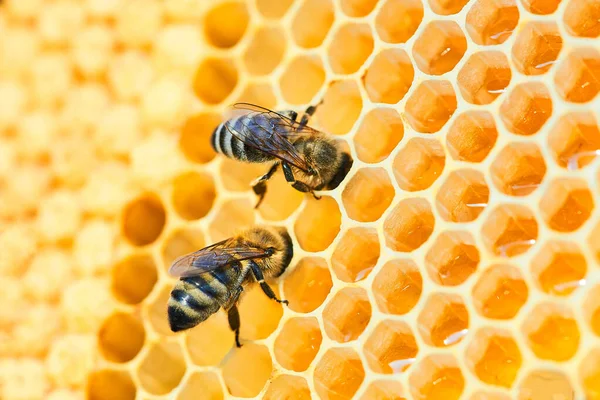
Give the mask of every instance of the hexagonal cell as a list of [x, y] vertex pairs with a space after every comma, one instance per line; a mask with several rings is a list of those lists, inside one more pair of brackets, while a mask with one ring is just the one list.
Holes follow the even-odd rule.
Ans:
[[397, 182], [401, 189], [412, 192], [417, 191], [424, 190], [430, 187], [441, 174], [445, 165], [445, 153], [443, 147], [440, 142], [436, 139], [412, 138], [403, 146], [394, 159], [392, 167]]
[[372, 228], [359, 228], [351, 228], [346, 232], [338, 243], [332, 255], [331, 262], [332, 268], [338, 279], [347, 282], [356, 282], [365, 279], [370, 273], [378, 261], [380, 254], [380, 246], [377, 231]]
[[513, 384], [516, 378], [523, 361], [520, 350], [512, 336], [510, 331], [491, 328], [482, 328], [475, 333], [466, 351], [466, 360], [469, 367], [482, 382], [492, 385], [510, 388]]
[[98, 348], [105, 359], [112, 362], [123, 363], [130, 361], [136, 356], [144, 345], [145, 335], [143, 324], [139, 316], [123, 312], [116, 312], [107, 318], [103, 323], [98, 332]]
[[462, 9], [468, 2], [468, 0], [428, 0], [429, 4], [433, 12], [439, 15], [450, 15], [454, 14], [459, 13]]
[[559, 296], [566, 296], [586, 284], [587, 262], [578, 245], [572, 242], [554, 240], [544, 243], [537, 255], [531, 260], [531, 267], [532, 273], [541, 289], [546, 293]]
[[555, 74], [554, 81], [558, 92], [561, 97], [567, 101], [575, 103], [585, 103], [591, 101], [597, 96], [600, 91], [600, 51], [592, 47], [584, 47], [572, 50], [567, 56], [565, 56]]
[[511, 399], [508, 395], [501, 393], [482, 391], [477, 391], [468, 399], [471, 400], [511, 400]]
[[402, 201], [395, 206], [386, 219], [384, 223], [384, 231], [386, 244], [391, 250], [402, 252], [410, 252], [418, 248], [425, 243], [433, 231], [435, 219], [428, 201], [423, 198], [409, 198]]
[[252, 104], [258, 104], [264, 107], [273, 109], [278, 104], [271, 84], [267, 82], [248, 81], [246, 84], [242, 92], [235, 102], [244, 102]]
[[262, 164], [247, 163], [231, 159], [224, 157], [220, 157], [219, 176], [223, 185], [228, 191], [239, 192], [248, 192], [251, 188], [251, 183], [256, 179], [264, 174], [268, 169]]
[[537, 133], [542, 127], [551, 115], [553, 110], [552, 101], [548, 90], [543, 83], [537, 82], [527, 82], [515, 86], [500, 106], [500, 116], [506, 127], [511, 132], [520, 135], [531, 135]]
[[572, 35], [580, 37], [594, 38], [600, 36], [600, 7], [597, 2], [590, 0], [571, 0], [563, 15], [563, 21], [568, 32]]
[[406, 400], [406, 398], [402, 396], [403, 394], [403, 390], [401, 385], [399, 382], [390, 380], [377, 380], [370, 383], [360, 399], [363, 400]]
[[310, 390], [306, 381], [306, 379], [300, 376], [286, 375], [279, 375], [271, 381], [266, 392], [265, 393], [263, 399], [268, 400], [295, 399], [293, 400], [311, 400]]
[[201, 392], [203, 397], [212, 400], [223, 400], [223, 389], [217, 375], [212, 372], [195, 372], [182, 384], [182, 388], [176, 398], [176, 400], [193, 400], [198, 398], [198, 394]]
[[587, 296], [583, 305], [583, 310], [585, 317], [586, 321], [589, 325], [596, 336], [600, 336], [600, 286], [597, 285], [589, 289]]
[[374, 102], [392, 104], [399, 102], [406, 94], [411, 87], [414, 77], [414, 68], [408, 55], [403, 49], [387, 49], [379, 52], [375, 57], [362, 79], [370, 99]]
[[540, 208], [542, 216], [550, 228], [559, 232], [572, 232], [580, 228], [589, 218], [594, 207], [594, 201], [593, 196], [584, 179], [559, 178], [552, 181], [540, 202]]
[[425, 342], [429, 345], [439, 347], [445, 347], [453, 345], [461, 341], [468, 332], [469, 322], [469, 315], [462, 298], [458, 295], [451, 294], [433, 293], [427, 300], [425, 306], [417, 318], [417, 323], [419, 331]]
[[295, 266], [290, 273], [286, 275], [283, 284], [284, 297], [289, 301], [289, 308], [295, 312], [306, 313], [312, 312], [324, 302], [330, 291], [333, 285], [328, 266], [324, 259], [317, 257], [304, 257]]
[[[304, 105], [309, 103], [321, 88], [325, 82], [326, 74], [321, 59], [315, 55], [300, 55], [286, 63], [285, 69], [280, 79], [279, 83], [282, 95], [285, 101], [291, 104], [298, 105]], [[297, 79], [300, 75], [302, 79]]]
[[566, 306], [555, 303], [543, 302], [536, 305], [528, 314], [522, 326], [523, 333], [527, 340], [528, 345], [537, 357], [542, 360], [563, 361], [569, 360], [574, 356], [578, 349], [580, 340], [580, 332], [573, 314], [572, 310]]
[[403, 315], [409, 312], [417, 303], [421, 295], [423, 281], [418, 267], [412, 260], [406, 259], [390, 260], [384, 264], [373, 280], [372, 290], [379, 309], [383, 312], [388, 314]]
[[440, 130], [450, 118], [457, 108], [457, 102], [454, 90], [450, 82], [443, 80], [428, 80], [419, 84], [408, 100], [405, 107], [405, 117], [413, 129], [420, 133], [434, 133]]
[[205, 236], [202, 231], [195, 229], [179, 229], [167, 235], [162, 250], [163, 267], [166, 272], [174, 260], [183, 255], [202, 249], [206, 245]]
[[533, 400], [545, 398], [556, 398], [573, 399], [575, 391], [567, 376], [561, 372], [553, 370], [543, 370], [537, 369], [530, 372], [521, 382], [518, 389], [518, 400]]
[[[258, 340], [267, 338], [276, 330], [283, 314], [283, 309], [281, 304], [268, 298], [262, 290], [259, 285], [254, 285], [245, 290], [240, 299], [239, 307], [239, 311], [241, 323], [240, 336], [245, 339], [250, 340]], [[272, 282], [268, 282], [272, 288], [277, 297], [281, 298], [278, 287]]]
[[[405, 43], [412, 37], [418, 28], [423, 18], [424, 12], [421, 0], [386, 0], [375, 19], [375, 26], [382, 41], [389, 43]], [[397, 15], [402, 15], [404, 18], [398, 19]]]
[[456, 286], [461, 284], [467, 280], [471, 274], [475, 272], [479, 264], [480, 256], [471, 233], [460, 231], [447, 231], [440, 234], [435, 240], [425, 257], [425, 265], [431, 279], [438, 284], [446, 286]]
[[221, 116], [213, 113], [200, 113], [189, 118], [184, 124], [181, 129], [179, 139], [179, 148], [189, 161], [200, 163], [206, 163], [212, 160], [216, 155], [216, 153], [210, 144], [210, 137], [215, 129], [221, 122]]
[[319, 326], [318, 320], [313, 317], [308, 318], [292, 318], [285, 323], [274, 343], [274, 356], [278, 363], [284, 368], [298, 372], [307, 370], [317, 354], [320, 348], [322, 340], [322, 335]]
[[341, 8], [343, 12], [347, 15], [351, 17], [362, 17], [366, 16], [373, 11], [378, 1], [379, 0], [341, 0]]
[[347, 287], [337, 292], [324, 308], [323, 313], [323, 322], [325, 331], [328, 337], [340, 343], [345, 343], [357, 339], [365, 329], [369, 322], [371, 317], [371, 306], [366, 291], [361, 288], [355, 288]]
[[237, 85], [238, 81], [238, 73], [235, 64], [231, 59], [223, 58], [206, 58], [199, 66], [196, 72], [193, 82], [193, 90], [197, 97], [204, 102], [210, 105], [218, 104], [224, 101], [231, 93]]
[[285, 179], [283, 173], [278, 173], [269, 180], [268, 190], [258, 210], [258, 211], [264, 219], [272, 221], [282, 221], [289, 217], [292, 213], [296, 211], [301, 204], [304, 198], [304, 194], [294, 189]]
[[120, 400], [134, 400], [136, 397], [136, 387], [131, 378], [130, 374], [124, 371], [109, 369], [102, 369], [93, 372], [88, 375], [87, 382], [85, 390], [87, 399], [92, 400], [117, 399]]
[[424, 29], [421, 34], [414, 43], [412, 54], [416, 64], [419, 69], [426, 74], [433, 75], [441, 75], [451, 71], [462, 58], [467, 48], [467, 43], [463, 32], [460, 27], [456, 22], [448, 20], [431, 21]]
[[555, 63], [562, 48], [562, 38], [555, 22], [537, 21], [532, 21], [525, 24], [520, 30], [512, 48], [512, 57], [514, 64], [518, 71], [526, 75], [538, 75], [546, 73]]
[[298, 216], [294, 225], [294, 231], [300, 245], [305, 251], [316, 252], [324, 250], [331, 244], [339, 232], [341, 223], [341, 215], [336, 201], [332, 197], [324, 196], [319, 200], [312, 198], [306, 198], [305, 207]]
[[[404, 127], [401, 116], [395, 110], [386, 108], [377, 108], [367, 113], [364, 117], [361, 125], [358, 129], [354, 137], [354, 145], [358, 158], [362, 161], [368, 163], [377, 163], [386, 159], [402, 139], [404, 135]], [[374, 136], [378, 140], [373, 140]]]
[[384, 168], [363, 168], [358, 171], [347, 184], [342, 193], [342, 200], [349, 217], [356, 221], [365, 222], [372, 222], [378, 220], [391, 203], [395, 195], [395, 191], [388, 175]]
[[163, 230], [166, 220], [166, 212], [161, 200], [158, 196], [152, 193], [148, 193], [138, 197], [127, 204], [122, 211], [121, 222], [121, 230], [123, 235], [129, 242], [135, 246], [144, 246], [152, 243], [159, 237]]
[[521, 0], [525, 9], [533, 14], [542, 15], [546, 15], [554, 13], [557, 9], [559, 4], [560, 4], [561, 0]]
[[283, 17], [286, 13], [293, 2], [293, 0], [256, 0], [256, 6], [261, 15], [269, 19], [278, 19]]
[[165, 285], [158, 290], [151, 303], [147, 305], [148, 320], [153, 331], [164, 336], [173, 336], [176, 334], [171, 331], [166, 314], [166, 306], [170, 297], [171, 290], [173, 289], [173, 284]]
[[483, 161], [487, 156], [495, 144], [498, 136], [498, 132], [496, 126], [493, 115], [490, 112], [482, 110], [468, 110], [457, 116], [450, 127], [446, 137], [446, 146], [452, 158], [461, 161], [471, 162], [475, 163]]
[[504, 93], [506, 88], [509, 84], [512, 76], [507, 57], [503, 52], [497, 51], [486, 51], [472, 54], [459, 72], [457, 78], [459, 88], [464, 99], [469, 103], [479, 105], [492, 103], [500, 94]]
[[254, 207], [247, 199], [235, 199], [226, 202], [220, 207], [209, 226], [209, 233], [213, 243], [233, 236], [237, 231], [243, 227], [248, 227], [254, 225], [255, 220]]
[[317, 109], [315, 116], [324, 131], [331, 134], [340, 135], [348, 133], [352, 128], [360, 115], [363, 105], [361, 95], [357, 83], [353, 80], [339, 80], [330, 84], [323, 98], [323, 102]]
[[477, 170], [467, 169], [460, 169], [450, 173], [438, 191], [436, 198], [436, 203], [437, 209], [440, 215], [444, 220], [454, 222], [467, 222], [474, 221], [488, 205], [489, 195], [489, 189], [487, 185], [483, 174]]
[[389, 374], [402, 372], [409, 368], [415, 361], [418, 351], [418, 347], [413, 333], [408, 324], [399, 321], [385, 320], [379, 323], [366, 341], [364, 347], [364, 353], [369, 367], [376, 373]]
[[163, 340], [159, 343], [153, 343], [149, 344], [149, 348], [136, 371], [142, 388], [147, 392], [154, 395], [164, 395], [170, 392], [178, 386], [186, 371], [186, 366], [184, 356], [180, 345], [176, 342], [168, 342]]
[[590, 111], [582, 111], [580, 112], [569, 112], [561, 116], [549, 133], [548, 138], [548, 142], [553, 155], [556, 162], [562, 167], [572, 170], [583, 168], [594, 160], [600, 153], [600, 128], [597, 120], [594, 114]]
[[219, 4], [208, 11], [204, 18], [204, 32], [208, 42], [214, 46], [221, 48], [230, 48], [236, 45], [240, 41], [246, 30], [249, 20], [248, 11], [244, 3], [231, 1]]
[[479, 45], [491, 45], [500, 44], [504, 42], [509, 38], [519, 22], [519, 11], [515, 0], [478, 0], [472, 6], [466, 16], [466, 25], [467, 31], [473, 41]]
[[[248, 343], [240, 348], [234, 348], [222, 367], [223, 380], [230, 394], [237, 397], [254, 397], [259, 394], [267, 382], [272, 373], [272, 361], [268, 350], [265, 346], [252, 343]], [[252, 368], [247, 367], [252, 364]]]
[[195, 172], [187, 172], [176, 177], [173, 181], [173, 189], [171, 197], [175, 210], [179, 216], [187, 220], [194, 220], [202, 218], [211, 210], [216, 196], [216, 192], [213, 179], [207, 174]]
[[478, 313], [484, 317], [492, 319], [509, 320], [515, 317], [523, 305], [527, 302], [528, 296], [528, 288], [519, 269], [510, 265], [493, 265], [483, 272], [474, 286], [472, 292], [473, 304]]
[[[297, 12], [292, 22], [292, 37], [297, 45], [304, 48], [314, 48], [320, 46], [323, 42], [333, 23], [334, 19], [334, 8], [331, 0], [304, 0]], [[305, 23], [308, 21], [312, 23]]]
[[370, 27], [366, 24], [358, 24], [350, 23], [342, 26], [335, 32], [332, 40], [328, 48], [328, 55], [329, 63], [334, 73], [341, 74], [353, 74], [361, 67], [373, 51], [374, 43]]
[[597, 398], [600, 394], [600, 349], [596, 348], [588, 350], [588, 354], [582, 360], [579, 367], [579, 376], [585, 392], [590, 398]]
[[285, 36], [281, 28], [265, 26], [255, 31], [243, 56], [243, 61], [247, 71], [252, 75], [265, 75], [270, 73], [278, 66], [282, 59], [286, 48]]
[[[189, 330], [185, 336], [186, 353], [189, 354], [191, 361], [198, 366], [214, 366], [219, 365], [234, 345], [234, 334], [231, 330], [228, 323], [225, 311], [219, 311], [197, 326], [193, 329]], [[242, 325], [246, 321], [241, 321]]]
[[537, 189], [541, 183], [546, 173], [546, 165], [542, 154], [537, 144], [520, 142], [509, 144], [502, 149], [497, 155], [491, 166], [491, 175], [494, 185], [503, 193], [512, 196], [524, 196], [528, 195]]
[[436, 399], [455, 400], [460, 399], [465, 386], [465, 380], [458, 364], [454, 356], [447, 354], [435, 354], [426, 357], [413, 367], [409, 380], [411, 394], [415, 400], [432, 400]]
[[124, 303], [133, 305], [141, 303], [148, 295], [152, 290], [157, 281], [158, 277], [156, 266], [152, 256], [144, 254], [135, 254], [129, 256], [118, 262], [112, 267], [111, 278], [111, 289], [113, 294], [116, 299]]
[[331, 348], [322, 357], [316, 367], [314, 373], [314, 382], [316, 391], [320, 399], [325, 400], [339, 400], [352, 398], [357, 391], [364, 380], [365, 374], [359, 355], [353, 350], [349, 348]]
[[525, 252], [534, 245], [537, 239], [538, 229], [537, 221], [531, 211], [525, 206], [514, 204], [501, 205], [492, 210], [483, 226], [482, 230], [483, 240], [487, 248], [495, 254], [505, 257], [512, 257], [521, 254]]

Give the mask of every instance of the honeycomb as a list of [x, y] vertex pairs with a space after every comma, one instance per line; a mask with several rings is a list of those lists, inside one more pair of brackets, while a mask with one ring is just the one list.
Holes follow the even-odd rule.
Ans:
[[[600, 199], [600, 6], [599, 0], [4, 0], [0, 8], [0, 398], [4, 400], [116, 400], [261, 398], [266, 399], [446, 399], [489, 400], [600, 399], [600, 212], [595, 206]], [[234, 348], [226, 316], [220, 312], [190, 331], [173, 335], [166, 320], [166, 302], [174, 282], [166, 270], [176, 257], [232, 235], [236, 229], [256, 223], [285, 225], [294, 237], [295, 257], [285, 276], [270, 285], [290, 304], [283, 308], [254, 287], [240, 301], [242, 348]], [[342, 185], [317, 200], [291, 189], [280, 175], [274, 176], [262, 207], [256, 211], [249, 184], [265, 167], [243, 164], [214, 155], [207, 139], [236, 100], [274, 108], [303, 109], [324, 99], [310, 125], [342, 139], [356, 161]]]

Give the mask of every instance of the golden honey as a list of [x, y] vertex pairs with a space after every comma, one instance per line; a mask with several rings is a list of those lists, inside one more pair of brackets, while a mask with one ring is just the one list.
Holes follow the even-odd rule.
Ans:
[[[267, 399], [476, 400], [600, 399], [600, 297], [598, 293], [600, 145], [600, 2], [591, 0], [4, 0], [0, 8], [0, 396], [4, 400], [179, 400], [245, 398]], [[174, 280], [166, 272], [177, 257], [230, 236], [239, 228], [256, 223], [284, 225], [293, 236], [295, 256], [290, 269], [272, 288], [290, 307], [271, 302], [257, 287], [247, 290], [240, 304], [242, 348], [235, 348], [225, 314], [218, 313], [189, 332], [174, 334], [167, 324], [166, 305]], [[215, 155], [208, 139], [231, 105], [239, 100], [277, 109], [293, 107], [299, 111], [322, 100], [310, 125], [338, 137], [354, 157], [354, 167], [340, 187], [317, 200], [293, 190], [279, 174], [273, 178], [258, 211], [249, 184], [266, 170]]]

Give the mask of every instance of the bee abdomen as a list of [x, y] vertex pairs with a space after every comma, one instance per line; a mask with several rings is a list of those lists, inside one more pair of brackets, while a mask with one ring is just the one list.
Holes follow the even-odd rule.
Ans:
[[234, 119], [220, 124], [214, 131], [211, 138], [211, 145], [216, 152], [231, 158], [245, 161], [245, 156], [244, 143], [234, 137], [225, 124], [231, 126], [235, 126], [237, 119]]
[[[252, 134], [253, 129], [261, 129], [257, 124], [252, 121], [251, 117], [245, 116], [241, 116], [229, 120], [219, 125], [213, 132], [211, 139], [211, 144], [215, 152], [222, 154], [230, 158], [242, 161], [256, 163], [260, 163], [268, 161], [273, 158], [256, 148], [247, 145], [231, 133], [232, 130], [238, 132], [244, 132], [245, 135]], [[242, 138], [245, 136], [240, 134], [239, 137]]]

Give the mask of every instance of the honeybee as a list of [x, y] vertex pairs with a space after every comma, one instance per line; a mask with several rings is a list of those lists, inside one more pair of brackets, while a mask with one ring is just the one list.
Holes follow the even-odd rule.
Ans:
[[256, 226], [243, 230], [234, 236], [194, 252], [181, 256], [173, 262], [169, 269], [171, 275], [180, 278], [171, 292], [168, 302], [168, 319], [171, 330], [176, 332], [192, 328], [208, 318], [222, 307], [228, 314], [229, 326], [235, 334], [235, 345], [241, 347], [239, 340], [240, 320], [237, 304], [244, 287], [251, 283], [258, 282], [264, 293], [271, 299], [287, 305], [288, 301], [279, 299], [264, 279], [279, 277], [287, 268], [293, 256], [293, 245], [287, 230], [281, 227]]
[[322, 132], [307, 126], [309, 119], [316, 110], [317, 106], [309, 106], [299, 122], [297, 112], [289, 110], [278, 112], [249, 103], [235, 103], [234, 108], [250, 110], [250, 112], [230, 119], [220, 124], [213, 132], [210, 143], [215, 151], [233, 159], [253, 163], [273, 163], [267, 172], [253, 182], [252, 188], [258, 199], [255, 208], [259, 207], [265, 195], [268, 181], [281, 165], [286, 181], [298, 191], [312, 194], [317, 199], [321, 198], [313, 192], [323, 190], [333, 190], [343, 181], [354, 163], [350, 155], [341, 149], [340, 142], [333, 139]]

